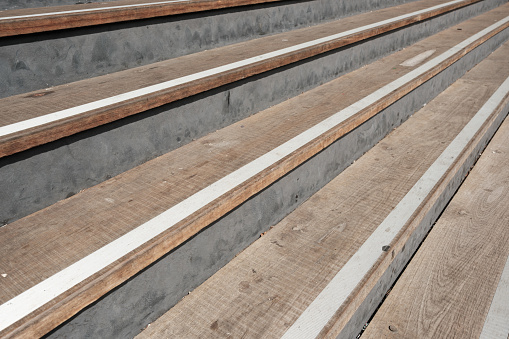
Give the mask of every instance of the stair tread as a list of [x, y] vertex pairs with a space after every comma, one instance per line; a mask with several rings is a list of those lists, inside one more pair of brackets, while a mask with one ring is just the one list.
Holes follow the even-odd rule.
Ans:
[[[256, 74], [260, 73], [373, 36], [431, 15], [436, 15], [452, 8], [470, 3], [472, 0], [453, 1], [451, 5], [431, 12], [373, 28], [371, 24], [428, 8], [449, 3], [443, 0], [420, 1], [360, 15], [329, 23], [197, 53], [137, 68], [54, 87], [39, 91], [8, 97], [0, 100], [0, 105], [4, 108], [0, 114], [0, 157], [12, 154], [134, 114]], [[343, 34], [348, 34], [325, 43], [315, 39]], [[501, 15], [496, 10], [489, 13], [494, 17], [486, 20], [494, 20]], [[315, 40], [315, 45], [298, 45]], [[286, 50], [292, 46], [301, 46], [296, 50]], [[256, 57], [263, 56], [267, 57], [260, 62]]]
[[368, 326], [361, 338], [506, 338], [509, 333], [509, 310], [507, 306], [509, 263], [509, 233], [507, 229], [509, 222], [509, 132], [509, 120], [506, 119], [424, 242]]
[[[506, 58], [509, 48], [507, 43], [496, 51], [398, 128], [282, 221], [186, 297], [163, 316], [146, 328], [137, 338], [162, 337], [208, 338], [217, 337], [257, 337], [272, 338], [281, 337], [296, 321], [373, 233], [423, 174], [491, 95], [509, 75], [509, 65]], [[338, 303], [337, 307], [341, 307], [320, 334], [326, 335], [328, 330], [334, 331], [336, 324], [342, 324], [355, 311], [357, 296], [368, 293], [361, 288], [374, 276], [378, 277], [384, 272], [378, 272], [385, 261], [390, 261], [391, 251], [384, 253], [380, 247], [371, 250], [381, 257], [355, 288], [345, 295], [345, 304]], [[314, 338], [317, 333], [298, 336], [293, 331], [289, 338]], [[397, 251], [403, 244], [393, 240], [390, 249]], [[318, 319], [314, 319], [302, 327], [312, 327]], [[345, 278], [342, 284], [349, 286], [351, 277]], [[397, 233], [403, 239], [406, 230]]]
[[[342, 109], [415, 68], [398, 65], [425, 51], [433, 49], [439, 54], [482, 28], [482, 20], [473, 19], [461, 24], [461, 31], [454, 27], [352, 73], [258, 114], [147, 163], [95, 187], [0, 229], [0, 265], [9, 278], [0, 280], [0, 302], [5, 303], [67, 267], [148, 221], [221, 178]], [[195, 233], [209, 221], [215, 220], [292, 168], [313, 155], [309, 153], [302, 156], [297, 151], [279, 163], [241, 184], [218, 200], [213, 201], [160, 235], [159, 240], [151, 240], [122, 259], [113, 271], [103, 269], [57, 298], [70, 298], [86, 290], [86, 302], [78, 298], [72, 306], [75, 312], [179, 244]], [[346, 133], [368, 117], [364, 114], [360, 121], [349, 120], [336, 133]], [[326, 146], [321, 140], [314, 148], [315, 152]], [[499, 12], [507, 14], [509, 4]], [[87, 285], [98, 278], [100, 283]], [[368, 83], [358, 80], [370, 78]], [[493, 21], [492, 13], [486, 13]]]
[[109, 23], [150, 18], [234, 7], [280, 1], [283, 0], [171, 0], [167, 1], [161, 0], [117, 0], [113, 2], [105, 2], [85, 3], [74, 5], [53, 6], [0, 11], [0, 37], [10, 36], [87, 26], [97, 25]]

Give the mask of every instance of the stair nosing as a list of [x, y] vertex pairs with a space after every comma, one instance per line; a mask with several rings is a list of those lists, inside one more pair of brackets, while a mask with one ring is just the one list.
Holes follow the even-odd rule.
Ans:
[[[276, 165], [274, 163], [273, 167], [269, 168], [266, 169], [267, 172], [270, 172], [270, 176], [271, 178], [265, 180], [271, 180], [271, 181], [275, 180], [283, 174], [280, 173], [285, 173], [292, 169], [294, 167], [283, 169], [285, 168], [280, 168], [276, 170], [272, 170], [274, 169]], [[241, 186], [237, 187], [236, 190], [238, 192], [239, 196], [230, 198], [236, 201], [237, 204], [239, 204], [246, 199], [247, 199], [247, 196], [251, 196], [252, 193], [247, 192], [247, 190], [244, 190], [245, 188], [241, 182]], [[314, 147], [318, 150], [316, 152], [326, 147], [327, 145], [326, 143], [313, 139], [311, 139], [316, 141], [316, 146]], [[478, 44], [483, 43], [477, 40], [482, 39], [475, 36], [479, 35], [482, 32], [484, 32], [486, 29], [474, 35], [464, 41], [471, 40], [478, 42]], [[258, 181], [255, 190], [259, 191], [260, 190], [264, 188], [265, 186], [271, 183], [263, 183], [260, 181]], [[395, 100], [400, 97], [398, 95], [393, 93], [393, 89], [389, 86], [386, 92], [395, 96]], [[328, 137], [326, 142], [329, 142], [329, 144], [333, 141], [340, 137], [341, 136], [337, 136], [334, 140], [334, 137]], [[354, 104], [349, 107], [351, 107], [359, 109], [359, 111], [361, 111], [363, 107], [359, 107], [358, 103], [354, 103]], [[449, 52], [451, 53], [458, 58], [461, 56], [458, 56], [459, 51], [454, 50], [454, 52]], [[191, 233], [195, 233], [199, 230], [199, 226], [197, 230], [196, 228], [196, 224], [193, 230], [191, 230]], [[307, 155], [303, 155], [304, 159], [304, 160], [300, 160], [301, 162], [308, 158], [310, 157], [309, 152]], [[217, 211], [214, 214], [213, 218], [219, 218], [220, 216]], [[171, 246], [177, 246], [175, 245], [177, 244], [173, 243], [171, 244], [166, 244], [170, 246], [171, 247], [168, 249], [169, 248], [164, 249], [167, 250], [172, 248]], [[207, 216], [202, 214], [206, 212], [204, 212], [197, 218], [206, 218]], [[294, 160], [290, 166], [295, 166], [298, 164], [295, 164], [296, 160]], [[294, 155], [293, 156], [293, 157], [297, 157], [298, 153], [289, 153]], [[433, 76], [428, 72], [427, 71], [426, 75], [430, 77]], [[202, 207], [206, 207], [210, 208], [212, 207], [206, 204]], [[152, 247], [158, 245], [153, 243], [150, 246]], [[408, 91], [412, 90], [406, 86], [406, 90]], [[378, 101], [373, 99], [373, 103], [377, 103]], [[343, 130], [339, 130], [343, 132], [342, 134], [347, 133]], [[182, 238], [178, 241], [183, 241], [186, 240]], [[415, 85], [416, 88], [420, 83], [416, 84]], [[440, 71], [442, 70], [437, 70], [437, 74]], [[508, 17], [506, 17], [505, 21], [507, 21]], [[504, 19], [499, 21], [499, 23], [504, 20]], [[466, 52], [462, 53], [459, 54], [466, 54]], [[470, 50], [474, 48], [475, 47], [471, 47]], [[434, 60], [439, 57], [439, 56], [433, 59]], [[494, 24], [495, 27], [498, 24]], [[297, 150], [296, 150], [292, 152], [297, 152]], [[284, 159], [287, 156], [283, 156]], [[224, 212], [225, 214], [228, 211]], [[1, 320], [3, 318], [1, 317], [0, 317]], [[211, 202], [209, 204], [213, 202], [211, 200]], [[454, 49], [454, 46], [453, 48], [450, 49]], [[362, 101], [363, 99], [359, 100]], [[366, 119], [363, 120], [367, 120], [367, 117]], [[186, 221], [186, 219], [183, 220]], [[494, 32], [493, 35], [495, 34]], [[241, 197], [244, 196], [243, 198]], [[165, 232], [167, 231], [162, 231]], [[151, 256], [153, 255], [148, 255]]]
[[[300, 313], [303, 309], [295, 299], [299, 299], [302, 295], [313, 294], [308, 290], [310, 281], [302, 282], [297, 279], [303, 275], [287, 276], [288, 270], [278, 276], [275, 269], [259, 270], [260, 266], [274, 267], [285, 265], [283, 260], [292, 256], [292, 251], [299, 250], [295, 244], [301, 237], [307, 239], [305, 245], [321, 247], [316, 242], [317, 236], [314, 243], [309, 242], [310, 236], [304, 233], [313, 233], [313, 227], [325, 220], [317, 218], [313, 219], [313, 209], [323, 202], [328, 207], [317, 212], [330, 213], [332, 224], [335, 218], [347, 220], [351, 215], [341, 215], [341, 200], [333, 202], [334, 199], [346, 198], [344, 195], [335, 196], [329, 192], [328, 194], [323, 194], [296, 216], [278, 226], [263, 237], [270, 237], [270, 243], [263, 240], [261, 244], [248, 253], [242, 254], [232, 266], [208, 281], [189, 296], [192, 301], [186, 302], [187, 297], [181, 301], [185, 306], [168, 311], [172, 314], [164, 317], [158, 325], [155, 321], [148, 331], [150, 332], [148, 336], [156, 337], [167, 324], [170, 330], [163, 334], [177, 333], [198, 336], [198, 334], [213, 333], [211, 337], [220, 336], [225, 330], [234, 334], [243, 333], [247, 325], [249, 329], [244, 332], [251, 335], [261, 328], [254, 325], [250, 327], [252, 317], [240, 315], [238, 317], [232, 312], [224, 316], [221, 311], [225, 311], [225, 306], [237, 307], [234, 301], [239, 301], [238, 308], [243, 310], [248, 304], [254, 306], [249, 312], [255, 314], [266, 305], [263, 301], [270, 293], [278, 293], [282, 288], [270, 289], [267, 285], [270, 283], [262, 282], [274, 277], [274, 281], [269, 284], [279, 284], [279, 287], [291, 290], [294, 287], [297, 289], [290, 297], [278, 295], [281, 299], [269, 305], [279, 309], [278, 320], [272, 318], [260, 319], [260, 323], [272, 327], [273, 321], [281, 326], [299, 327], [302, 332], [287, 332], [282, 338], [323, 338], [323, 337], [353, 338], [358, 333], [337, 333], [334, 321], [341, 317], [341, 322], [355, 313], [355, 311], [362, 301], [358, 299], [370, 300], [371, 297], [361, 291], [367, 284], [369, 289], [376, 290], [377, 294], [385, 294], [388, 290], [383, 290], [385, 288], [390, 289], [390, 284], [386, 280], [379, 285], [371, 282], [383, 280], [379, 277], [393, 274], [397, 276], [398, 272], [395, 272], [391, 262], [396, 262], [398, 257], [406, 250], [406, 256], [411, 257], [412, 254], [408, 248], [413, 246], [409, 238], [427, 226], [420, 226], [427, 223], [433, 224], [433, 219], [431, 221], [425, 219], [430, 214], [433, 215], [431, 218], [439, 217], [440, 211], [446, 206], [448, 199], [454, 192], [486, 144], [508, 113], [507, 109], [509, 106], [509, 77], [507, 73], [507, 67], [504, 67], [505, 72], [502, 84], [497, 81], [498, 84], [487, 98], [483, 98], [475, 112], [478, 112], [466, 122], [461, 130], [463, 131], [455, 135], [453, 141], [450, 141], [433, 163], [442, 168], [442, 171], [435, 172], [432, 167], [436, 165], [426, 166], [423, 175], [419, 177], [424, 178], [432, 171], [433, 175], [440, 174], [436, 181], [424, 183], [429, 190], [424, 199], [414, 201], [415, 210], [406, 211], [404, 206], [406, 198], [398, 199], [395, 205], [399, 207], [387, 209], [388, 216], [377, 221], [376, 224], [379, 234], [384, 234], [389, 227], [391, 237], [370, 245], [365, 242], [363, 245], [367, 252], [379, 254], [368, 270], [362, 272], [364, 275], [357, 286], [346, 292], [343, 284], [349, 284], [352, 276], [358, 276], [358, 269], [355, 264], [350, 265], [351, 271], [343, 276], [342, 282], [328, 288], [332, 294], [321, 296], [321, 300], [329, 304], [336, 304], [327, 313], [326, 307], [316, 308], [316, 314], [319, 317], [333, 316], [330, 320], [319, 323], [316, 318], [308, 319], [307, 322], [298, 324], [295, 322], [292, 325], [289, 318], [292, 318], [295, 313]], [[222, 306], [217, 313], [202, 321], [202, 324], [196, 326], [198, 329], [195, 331], [181, 332], [187, 329], [183, 326], [178, 314], [189, 315], [188, 311], [198, 307], [200, 304], [209, 309], [211, 300], [217, 300]], [[347, 244], [348, 242], [356, 242], [357, 239], [351, 239], [351, 232], [346, 232], [344, 241], [338, 244], [330, 242], [329, 252], [321, 252], [310, 260], [310, 263], [303, 263], [303, 266], [321, 266], [323, 271], [328, 271], [329, 263], [339, 260], [339, 256], [334, 256], [332, 249]], [[235, 290], [241, 280], [247, 280], [246, 285], [251, 283], [252, 289], [245, 295], [241, 285], [237, 294]], [[348, 180], [361, 181], [363, 178], [351, 173], [339, 182], [348, 186]], [[277, 241], [282, 240], [284, 247], [291, 247], [291, 250], [285, 250], [281, 248], [284, 258], [277, 247], [270, 244], [277, 244]], [[421, 189], [419, 187], [425, 179], [420, 179], [412, 185], [414, 191]], [[253, 266], [253, 277], [261, 279], [260, 285], [253, 283], [250, 279]], [[397, 209], [402, 210], [407, 220], [400, 220]], [[450, 159], [447, 150], [453, 149], [457, 157]], [[364, 205], [363, 208], [377, 212], [372, 204]], [[293, 265], [299, 265], [299, 259], [287, 259]], [[318, 330], [312, 333], [306, 331], [317, 324]], [[207, 295], [207, 291], [212, 291], [210, 298], [206, 298], [200, 303], [201, 298]], [[404, 228], [399, 230], [392, 228], [395, 223]], [[323, 263], [317, 261], [317, 258], [327, 257]], [[369, 318], [364, 309], [358, 312]], [[436, 105], [428, 110], [428, 112], [441, 107]], [[287, 282], [283, 282], [286, 278], [292, 282], [289, 287]], [[242, 325], [232, 325], [232, 318], [236, 323], [242, 323]], [[454, 147], [454, 144], [462, 143], [462, 147]], [[369, 168], [369, 164], [365, 162], [361, 166]], [[269, 252], [273, 261], [269, 260], [266, 254]], [[365, 259], [362, 256], [352, 255], [361, 260]], [[427, 121], [421, 118], [419, 126]], [[287, 246], [284, 240], [288, 239], [288, 243], [295, 243]], [[399, 149], [403, 156], [405, 147]], [[307, 254], [313, 253], [312, 249], [307, 249]], [[214, 327], [208, 326], [216, 319]], [[371, 202], [381, 199], [378, 195]], [[253, 305], [253, 300], [259, 301], [259, 304]], [[303, 223], [299, 223], [299, 217], [304, 219]], [[239, 279], [233, 278], [237, 272]], [[475, 84], [481, 83], [482, 80], [477, 80]], [[442, 119], [448, 119], [445, 113]], [[253, 259], [260, 255], [260, 260]], [[225, 300], [218, 300], [223, 295]], [[459, 110], [456, 113], [461, 116], [461, 111]], [[359, 197], [358, 202], [365, 200]], [[505, 43], [505, 51], [509, 43]], [[478, 117], [484, 115], [485, 120]], [[369, 171], [362, 172], [365, 176]], [[203, 311], [197, 317], [203, 316]], [[388, 155], [393, 152], [382, 153]], [[342, 306], [340, 302], [346, 300]], [[379, 145], [383, 150], [386, 147]], [[469, 133], [469, 138], [464, 135]], [[317, 274], [317, 269], [312, 272]], [[472, 93], [472, 85], [469, 92]], [[375, 157], [371, 155], [371, 161]], [[372, 191], [378, 193], [378, 189]], [[323, 232], [324, 229], [317, 226]], [[367, 319], [361, 324], [361, 328]], [[340, 185], [335, 185], [337, 189]], [[246, 299], [241, 296], [246, 295]], [[299, 242], [300, 247], [303, 243]]]
[[[308, 307], [281, 338], [285, 339], [317, 337], [333, 316], [341, 305], [345, 302], [380, 258], [383, 246], [393, 244], [397, 236], [412, 219], [417, 212], [429, 199], [440, 182], [464, 155], [465, 151], [473, 140], [479, 139], [478, 134], [494, 113], [503, 114], [499, 109], [509, 97], [509, 76], [506, 79], [459, 133], [421, 177], [356, 252]], [[374, 247], [381, 251], [373, 251]]]
[[409, 13], [373, 24], [362, 26], [357, 28], [320, 38], [239, 61], [157, 84], [84, 104], [0, 127], [0, 157], [4, 157], [89, 129], [181, 99], [208, 90], [308, 58], [417, 22], [481, 1], [482, 0], [453, 0], [438, 5]]
[[[5, 37], [26, 34], [36, 33], [97, 25], [175, 15], [251, 5], [285, 1], [283, 0], [200, 0], [169, 0], [165, 1], [154, 1], [147, 3], [128, 4], [120, 5], [111, 3], [93, 4], [94, 5], [84, 4], [78, 10], [75, 5], [70, 5], [58, 7], [35, 8], [36, 11], [42, 11], [42, 13], [28, 14], [19, 14], [11, 16], [3, 16], [12, 12], [33, 12], [34, 8], [19, 10], [5, 10], [0, 17], [0, 37]], [[55, 9], [62, 9], [56, 12]]]

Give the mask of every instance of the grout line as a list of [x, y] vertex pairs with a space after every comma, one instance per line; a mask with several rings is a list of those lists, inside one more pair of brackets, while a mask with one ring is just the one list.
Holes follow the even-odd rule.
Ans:
[[390, 244], [426, 198], [456, 160], [464, 149], [509, 92], [509, 76], [448, 146], [422, 176], [412, 188], [336, 275], [281, 338], [315, 338], [326, 325], [346, 299], [350, 295], [379, 258], [382, 252], [382, 246]]
[[414, 79], [428, 71], [479, 38], [509, 21], [509, 16], [479, 32], [407, 74], [392, 82], [298, 135], [267, 153], [226, 176], [124, 235], [85, 257], [13, 298], [0, 306], [0, 332], [86, 279], [172, 227], [197, 211], [271, 166], [343, 122]]
[[225, 72], [237, 69], [286, 54], [329, 42], [338, 39], [367, 30], [375, 28], [401, 20], [465, 1], [466, 0], [455, 0], [443, 4], [424, 9], [400, 16], [332, 35], [296, 45], [278, 50], [203, 71], [157, 84], [124, 93], [67, 109], [0, 127], [0, 137], [20, 132], [88, 112], [94, 110], [99, 109], [126, 101], [138, 98], [164, 90]]

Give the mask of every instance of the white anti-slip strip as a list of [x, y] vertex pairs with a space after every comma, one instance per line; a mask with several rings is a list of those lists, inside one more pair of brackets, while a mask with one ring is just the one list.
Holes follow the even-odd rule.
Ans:
[[509, 257], [507, 260], [498, 285], [485, 321], [482, 332], [479, 339], [505, 339], [509, 338]]
[[382, 247], [391, 243], [423, 201], [431, 192], [434, 187], [444, 175], [470, 141], [509, 92], [509, 76], [504, 82], [442, 153], [398, 204], [324, 289], [308, 307], [282, 337], [286, 339], [315, 338], [325, 326], [339, 308], [358, 285], [380, 257], [382, 253]]
[[450, 2], [382, 21], [326, 37], [289, 47], [218, 67], [154, 85], [124, 93], [104, 99], [48, 114], [16, 123], [0, 127], [0, 137], [15, 133], [77, 115], [97, 109], [154, 93], [158, 91], [164, 90], [210, 76], [240, 68], [262, 61], [307, 48], [367, 30], [431, 11], [454, 4], [463, 2], [466, 0], [456, 0]]
[[402, 66], [409, 67], [413, 67], [419, 64], [428, 58], [436, 52], [436, 51], [434, 48], [433, 50], [429, 50], [422, 53], [414, 57], [407, 60], [400, 64]]
[[[166, 1], [147, 3], [124, 5], [113, 6], [97, 8], [82, 9], [78, 10], [73, 10], [57, 12], [52, 12], [26, 15], [5, 17], [0, 18], [0, 21], [5, 20], [22, 19], [26, 19], [35, 17], [48, 16], [61, 15], [82, 13], [107, 10], [114, 9], [119, 9], [137, 7], [144, 7], [148, 6], [168, 4], [172, 3], [187, 2], [191, 2], [191, 0], [172, 0], [170, 1]], [[453, 3], [456, 1], [452, 1]]]
[[156, 217], [50, 277], [0, 306], [0, 331], [4, 329], [89, 277], [160, 234], [208, 204], [272, 165], [326, 132], [332, 129], [350, 117], [361, 111], [445, 60], [474, 41], [508, 21], [509, 17], [506, 18], [485, 29], [433, 59], [373, 93], [323, 121], [297, 136], [193, 195]]
[[136, 7], [143, 7], [156, 5], [160, 5], [174, 3], [186, 2], [190, 2], [192, 0], [173, 0], [169, 1], [166, 1], [147, 3], [127, 5], [122, 5], [105, 7], [74, 10], [56, 12], [52, 12], [26, 15], [5, 17], [1, 17], [0, 20], [1, 21], [17, 19], [27, 19], [37, 17], [49, 16], [62, 15], [82, 13], [100, 11], [108, 10], [113, 9], [120, 9]]

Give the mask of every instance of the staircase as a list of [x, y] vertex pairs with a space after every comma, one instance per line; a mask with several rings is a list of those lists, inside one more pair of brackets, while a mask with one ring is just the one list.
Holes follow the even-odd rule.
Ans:
[[[381, 337], [394, 338], [507, 336], [509, 312], [489, 306], [509, 294], [503, 287], [506, 275], [509, 181], [505, 161], [509, 99], [509, 4], [503, 0], [430, 0], [410, 1], [316, 0], [168, 1], [118, 0], [101, 3], [31, 2], [4, 2], [0, 18], [0, 225], [0, 337], [95, 338], [196, 338], [221, 337], [244, 338]], [[478, 206], [490, 203], [490, 215], [475, 212]], [[468, 326], [452, 325], [455, 319], [468, 319]], [[485, 162], [492, 174], [479, 169]]]

